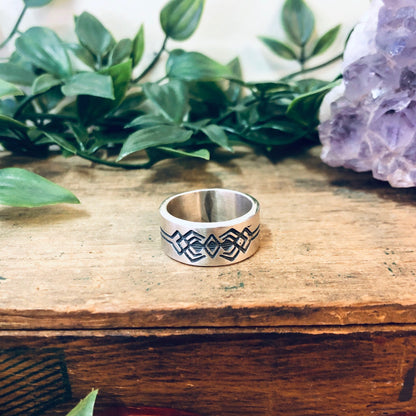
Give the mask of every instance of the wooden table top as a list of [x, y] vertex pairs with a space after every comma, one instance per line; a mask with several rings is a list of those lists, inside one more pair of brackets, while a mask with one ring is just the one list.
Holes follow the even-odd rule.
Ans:
[[[108, 329], [256, 327], [263, 328], [361, 325], [416, 324], [416, 189], [394, 189], [365, 173], [361, 174], [325, 166], [320, 160], [318, 147], [301, 154], [272, 161], [243, 148], [235, 157], [219, 156], [220, 161], [180, 160], [162, 161], [150, 170], [125, 171], [94, 165], [78, 158], [65, 159], [59, 156], [43, 160], [31, 160], [3, 155], [0, 159], [0, 167], [16, 166], [30, 169], [73, 191], [81, 201], [81, 205], [61, 205], [29, 209], [0, 206], [0, 330], [49, 329], [53, 330]], [[160, 247], [158, 207], [165, 198], [176, 193], [205, 187], [223, 187], [249, 193], [260, 201], [262, 227], [261, 248], [252, 258], [237, 264], [223, 267], [203, 268], [184, 265], [166, 257]]]

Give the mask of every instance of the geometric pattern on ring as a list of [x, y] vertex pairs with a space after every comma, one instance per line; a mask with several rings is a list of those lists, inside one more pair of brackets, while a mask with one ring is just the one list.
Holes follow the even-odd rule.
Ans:
[[252, 232], [248, 226], [241, 232], [232, 227], [217, 238], [213, 233], [206, 237], [193, 230], [191, 230], [183, 234], [177, 230], [170, 235], [161, 228], [161, 237], [171, 245], [179, 256], [185, 255], [191, 263], [195, 263], [207, 257], [214, 258], [218, 256], [231, 262], [235, 260], [240, 253], [246, 253], [250, 246], [253, 240], [257, 239], [260, 229], [260, 225]]

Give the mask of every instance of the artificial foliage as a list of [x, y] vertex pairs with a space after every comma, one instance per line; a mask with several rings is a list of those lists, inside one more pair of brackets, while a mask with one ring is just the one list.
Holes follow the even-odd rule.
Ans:
[[[306, 66], [309, 59], [326, 51], [337, 37], [339, 25], [319, 37], [315, 35], [315, 16], [303, 0], [285, 0], [280, 20], [288, 39], [280, 40], [259, 34], [259, 48], [267, 47], [281, 58], [298, 61], [300, 70], [283, 78], [264, 82], [250, 82], [243, 80], [241, 66], [237, 57], [226, 63], [220, 63], [202, 53], [169, 48], [169, 40], [182, 41], [188, 39], [195, 31], [203, 13], [204, 0], [171, 0], [160, 11], [160, 21], [165, 37], [153, 60], [138, 74], [136, 72], [146, 44], [152, 44], [146, 39], [144, 23], [139, 27], [133, 39], [116, 39], [98, 19], [87, 12], [75, 17], [74, 26], [77, 42], [69, 44], [48, 27], [32, 27], [21, 34], [18, 28], [26, 10], [31, 7], [46, 7], [52, 0], [24, 0], [23, 10], [11, 33], [0, 46], [14, 40], [16, 50], [0, 64], [0, 144], [7, 151], [32, 157], [46, 157], [57, 152], [66, 157], [75, 156], [100, 164], [127, 169], [149, 168], [162, 159], [181, 157], [208, 159], [215, 157], [216, 149], [232, 152], [235, 145], [245, 145], [268, 152], [295, 143], [300, 147], [317, 140], [318, 111], [323, 98], [336, 82], [305, 77], [314, 69]], [[25, 204], [25, 188], [8, 187], [7, 180], [23, 173], [17, 170], [1, 177], [0, 203], [14, 205], [13, 201], [30, 206], [30, 200]], [[149, 81], [152, 70], [165, 54], [166, 60], [164, 77], [156, 81]], [[75, 202], [72, 194], [66, 199], [49, 199], [46, 203]], [[317, 68], [339, 59], [339, 55]], [[40, 189], [44, 183], [39, 179], [37, 185]]]
[[66, 415], [69, 416], [93, 416], [94, 407], [98, 391], [97, 389], [94, 389], [84, 398], [80, 400], [80, 402]]

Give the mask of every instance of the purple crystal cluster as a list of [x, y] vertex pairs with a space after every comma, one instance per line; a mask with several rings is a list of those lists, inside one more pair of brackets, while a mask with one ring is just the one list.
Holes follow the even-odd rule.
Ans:
[[373, 25], [373, 30], [362, 30], [350, 39], [349, 55], [353, 55], [354, 44], [359, 48], [366, 44], [367, 53], [347, 64], [344, 60], [343, 81], [343, 95], [332, 103], [330, 109], [330, 118], [319, 126], [320, 139], [323, 145], [321, 157], [324, 162], [333, 167], [341, 166], [361, 172], [371, 170], [375, 178], [387, 181], [394, 187], [407, 187], [416, 186], [416, 0], [378, 0], [379, 7], [373, 8], [373, 15], [369, 14], [367, 18]]

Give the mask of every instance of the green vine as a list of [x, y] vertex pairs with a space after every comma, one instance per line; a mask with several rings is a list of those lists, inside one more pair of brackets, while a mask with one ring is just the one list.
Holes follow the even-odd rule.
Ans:
[[[66, 43], [47, 27], [33, 27], [20, 34], [18, 29], [27, 9], [47, 5], [52, 0], [25, 0], [23, 9], [9, 36], [1, 43], [2, 48], [15, 37], [15, 49], [6, 62], [0, 62], [0, 143], [6, 151], [33, 156], [44, 155], [57, 146], [63, 154], [84, 158], [94, 163], [125, 169], [147, 169], [162, 159], [176, 157], [193, 157], [207, 159], [214, 157], [218, 148], [231, 153], [236, 145], [252, 146], [267, 151], [290, 145], [304, 146], [317, 141], [318, 109], [325, 94], [333, 87], [335, 83], [303, 76], [338, 60], [342, 55], [313, 67], [307, 67], [308, 60], [323, 53], [333, 44], [341, 26], [336, 26], [318, 38], [314, 38], [315, 16], [303, 0], [286, 0], [282, 8], [281, 23], [288, 39], [284, 41], [260, 35], [259, 40], [280, 58], [298, 61], [300, 70], [278, 80], [255, 83], [244, 81], [238, 58], [224, 64], [198, 52], [179, 49], [168, 50], [169, 40], [182, 41], [188, 39], [197, 29], [204, 7], [204, 0], [170, 0], [160, 12], [160, 23], [165, 35], [162, 45], [149, 64], [138, 75], [132, 76], [142, 59], [145, 42], [143, 24], [133, 39], [116, 40], [107, 28], [94, 16], [85, 12], [75, 18], [76, 43]], [[147, 81], [163, 54], [167, 56], [165, 75], [159, 81]], [[118, 157], [103, 157], [108, 149], [118, 152]], [[7, 205], [7, 195], [1, 196], [6, 190], [5, 186], [0, 189], [0, 200]], [[148, 156], [144, 164], [133, 161], [137, 155], [143, 161], [143, 153]]]

